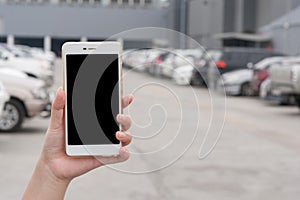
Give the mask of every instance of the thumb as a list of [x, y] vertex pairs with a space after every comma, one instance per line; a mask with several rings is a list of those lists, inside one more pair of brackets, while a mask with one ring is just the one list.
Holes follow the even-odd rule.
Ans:
[[59, 129], [63, 127], [63, 112], [65, 104], [65, 93], [61, 86], [57, 91], [56, 96], [53, 102], [51, 112], [51, 120], [49, 129], [51, 130], [55, 130]]

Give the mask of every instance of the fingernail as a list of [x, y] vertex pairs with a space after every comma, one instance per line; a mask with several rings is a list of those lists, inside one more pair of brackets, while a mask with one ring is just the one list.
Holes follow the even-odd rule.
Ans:
[[126, 137], [126, 133], [120, 131], [119, 133], [118, 131], [118, 133], [121, 138], [125, 138]]
[[121, 114], [118, 115], [119, 120], [123, 120], [122, 121], [126, 120], [126, 116]]
[[56, 94], [58, 94], [62, 89], [62, 87], [59, 87], [57, 90]]

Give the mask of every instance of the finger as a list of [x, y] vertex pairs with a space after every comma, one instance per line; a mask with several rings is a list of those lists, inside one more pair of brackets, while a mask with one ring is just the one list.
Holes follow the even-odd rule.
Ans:
[[125, 132], [119, 131], [116, 133], [116, 137], [122, 144], [122, 146], [126, 146], [131, 143], [132, 139], [132, 136], [129, 134]]
[[121, 124], [122, 128], [122, 131], [126, 131], [130, 128], [131, 124], [131, 120], [130, 116], [122, 114], [118, 114], [117, 117], [117, 122]]
[[122, 98], [122, 109], [126, 108], [129, 104], [131, 104], [134, 98], [135, 97], [131, 94], [123, 97]]
[[52, 104], [51, 115], [51, 120], [49, 129], [52, 130], [56, 130], [62, 127], [63, 121], [63, 111], [65, 104], [65, 94], [64, 90], [60, 87], [57, 91], [56, 96]]
[[107, 156], [109, 157], [101, 156], [97, 156], [96, 159], [102, 163], [98, 165], [101, 166], [101, 164], [112, 164], [126, 161], [130, 157], [130, 153], [125, 147], [121, 147], [119, 151], [119, 154], [115, 156]]

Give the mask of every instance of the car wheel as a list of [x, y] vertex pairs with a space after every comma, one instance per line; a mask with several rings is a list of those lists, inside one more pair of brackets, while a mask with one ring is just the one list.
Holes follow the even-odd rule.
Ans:
[[250, 84], [251, 83], [244, 83], [241, 87], [241, 95], [244, 96], [253, 96], [254, 94], [254, 92]]
[[9, 132], [13, 131], [17, 131], [21, 126], [23, 122], [25, 115], [25, 110], [23, 106], [19, 101], [14, 99], [10, 99], [6, 104], [4, 108], [2, 119], [0, 121], [0, 131]]

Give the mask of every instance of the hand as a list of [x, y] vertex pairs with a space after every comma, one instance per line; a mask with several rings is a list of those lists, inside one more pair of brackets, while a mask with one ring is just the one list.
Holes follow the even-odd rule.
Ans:
[[[51, 120], [50, 125], [47, 132], [44, 146], [41, 157], [42, 162], [44, 162], [49, 169], [52, 174], [57, 178], [61, 180], [70, 180], [104, 164], [110, 164], [124, 161], [129, 158], [129, 153], [124, 147], [130, 143], [132, 138], [126, 131], [130, 128], [131, 120], [129, 116], [119, 114], [117, 117], [117, 122], [121, 124], [123, 130], [116, 133], [116, 138], [122, 143], [122, 147], [120, 149], [119, 155], [115, 156], [105, 157], [95, 157], [91, 156], [83, 157], [71, 157], [66, 155], [65, 150], [65, 139], [64, 116], [65, 97], [65, 93], [61, 87], [57, 92], [57, 94], [52, 106]], [[133, 96], [129, 95], [122, 98], [122, 108], [127, 107], [133, 100]]]
[[[132, 138], [127, 132], [131, 124], [131, 120], [129, 116], [119, 114], [117, 117], [117, 121], [121, 124], [123, 130], [116, 132], [116, 138], [122, 143], [122, 147], [120, 149], [119, 155], [108, 157], [98, 157], [96, 158], [91, 156], [81, 157], [71, 157], [66, 155], [65, 150], [65, 140], [64, 117], [65, 93], [61, 87], [57, 92], [56, 97], [52, 105], [51, 118], [51, 122], [46, 134], [44, 145], [42, 152], [31, 179], [23, 196], [23, 200], [43, 199], [44, 200], [59, 200], [63, 199], [67, 188], [72, 179], [100, 166], [124, 161], [129, 158], [129, 152], [123, 147], [130, 143]], [[133, 95], [122, 97], [122, 108], [127, 107], [133, 100]]]

